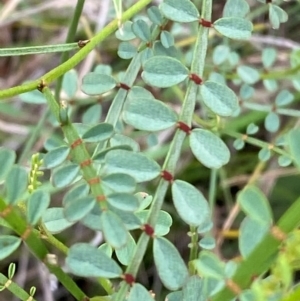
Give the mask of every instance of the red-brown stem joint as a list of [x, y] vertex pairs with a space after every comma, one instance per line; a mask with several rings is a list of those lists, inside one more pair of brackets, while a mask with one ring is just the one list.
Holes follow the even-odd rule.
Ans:
[[188, 135], [191, 133], [191, 128], [185, 123], [181, 121], [180, 120], [177, 124], [177, 127]]
[[206, 19], [202, 19], [199, 21], [199, 25], [200, 24], [204, 27], [210, 28], [211, 26], [212, 28], [212, 22], [210, 21], [204, 20]]
[[124, 274], [123, 274], [122, 278], [123, 278], [125, 282], [131, 286], [135, 283], [135, 279], [133, 275], [131, 274], [126, 273]]
[[82, 48], [90, 42], [90, 40], [79, 40], [77, 44], [79, 48]]
[[286, 240], [287, 236], [287, 234], [281, 230], [278, 226], [272, 226], [270, 230], [270, 234], [277, 240], [281, 242], [285, 240]]
[[37, 87], [37, 89], [41, 92], [43, 92], [43, 90], [47, 85], [45, 81], [45, 80], [42, 79]]
[[73, 149], [75, 148], [83, 143], [82, 139], [79, 138], [77, 139], [72, 143], [71, 143], [70, 147]]
[[120, 87], [118, 88], [121, 88], [127, 91], [131, 89], [130, 88], [127, 84], [120, 82], [118, 86]]
[[190, 80], [192, 80], [195, 84], [200, 85], [202, 84], [203, 80], [196, 74], [193, 73], [189, 75]]
[[24, 232], [21, 236], [21, 239], [24, 241], [26, 241], [30, 234], [32, 230], [30, 226], [27, 226], [26, 230]]
[[105, 195], [100, 195], [96, 197], [96, 199], [98, 202], [102, 202], [106, 200], [106, 199]]
[[8, 205], [4, 210], [0, 212], [0, 217], [4, 218], [10, 214], [13, 208], [11, 205]]
[[151, 225], [147, 224], [144, 224], [142, 228], [143, 230], [148, 236], [153, 237], [154, 235], [154, 229]]
[[161, 177], [165, 180], [171, 183], [172, 183], [174, 179], [173, 178], [172, 174], [169, 172], [165, 170], [164, 169], [161, 173]]
[[95, 177], [95, 178], [90, 179], [87, 181], [89, 185], [92, 185], [100, 183], [100, 181], [99, 177]]
[[84, 161], [80, 163], [80, 167], [82, 168], [86, 166], [88, 166], [92, 164], [92, 160], [90, 159], [86, 159], [88, 160], [84, 160]]

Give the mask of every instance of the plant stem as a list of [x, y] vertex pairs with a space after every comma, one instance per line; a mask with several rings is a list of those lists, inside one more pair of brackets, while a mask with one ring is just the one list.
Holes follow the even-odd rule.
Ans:
[[23, 240], [28, 246], [32, 253], [42, 262], [47, 266], [50, 272], [54, 274], [57, 278], [65, 287], [75, 298], [77, 300], [83, 300], [86, 296], [69, 275], [68, 275], [57, 265], [50, 263], [47, 258], [49, 252], [40, 238], [32, 230], [31, 226], [27, 224], [23, 216], [20, 215], [17, 208], [12, 207], [6, 204], [3, 199], [0, 198], [0, 216], [5, 219], [6, 222], [9, 223], [12, 228]]
[[[207, 49], [209, 28], [200, 26], [195, 47], [191, 69], [191, 73], [195, 73], [202, 79]], [[167, 171], [173, 175], [175, 172], [176, 166], [179, 159], [183, 142], [186, 136], [186, 133], [178, 129], [175, 134], [162, 169]], [[194, 82], [190, 81], [188, 85], [179, 120], [191, 127], [192, 118], [198, 90], [198, 86]], [[164, 179], [160, 179], [150, 210], [148, 222], [152, 227], [156, 224], [159, 212], [161, 209], [165, 195], [169, 186], [169, 182], [165, 181]], [[135, 253], [132, 260], [127, 267], [126, 272], [135, 276], [136, 275], [142, 260], [150, 237], [143, 232], [138, 241]], [[202, 12], [201, 17], [207, 21], [211, 21], [212, 4], [212, 0], [204, 0], [202, 4]], [[124, 301], [126, 296], [128, 285], [123, 281], [119, 290], [114, 300], [117, 301]]]
[[[38, 87], [41, 81], [49, 85], [53, 81], [64, 74], [68, 71], [76, 66], [80, 62], [101, 42], [118, 29], [118, 20], [116, 19], [111, 22], [102, 30], [91, 39], [90, 39], [86, 45], [82, 48], [68, 60], [44, 75], [40, 78], [22, 85], [0, 91], [0, 99], [4, 99], [23, 93], [34, 90]], [[140, 0], [135, 4], [131, 6], [128, 10], [123, 13], [122, 18], [123, 22], [129, 19], [134, 16], [147, 5], [152, 1], [150, 0]]]
[[[78, 25], [80, 17], [81, 16], [85, 0], [78, 0], [75, 8], [70, 27], [69, 28], [66, 40], [66, 43], [70, 43], [74, 40]], [[60, 77], [59, 77], [56, 84], [55, 93], [55, 97], [58, 101], [59, 100], [59, 96], [62, 85], [63, 76], [62, 76]], [[61, 57], [60, 62], [60, 64], [64, 63], [68, 58], [69, 56], [69, 52], [64, 52]]]

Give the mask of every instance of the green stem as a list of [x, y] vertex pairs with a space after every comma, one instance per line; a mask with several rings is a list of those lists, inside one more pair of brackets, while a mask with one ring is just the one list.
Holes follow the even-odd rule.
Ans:
[[209, 191], [209, 203], [212, 214], [214, 209], [216, 196], [216, 187], [217, 177], [218, 173], [216, 169], [211, 169], [210, 174]]
[[67, 44], [48, 45], [40, 46], [21, 47], [11, 48], [4, 48], [0, 49], [0, 57], [15, 56], [29, 55], [38, 54], [54, 53], [59, 52], [64, 52], [77, 49], [79, 48], [78, 43], [69, 43]]
[[[203, 76], [203, 72], [207, 49], [209, 28], [200, 26], [195, 47], [191, 69], [191, 73], [196, 73], [201, 79]], [[163, 165], [163, 170], [166, 170], [172, 174], [174, 174], [180, 155], [183, 142], [187, 134], [181, 130], [177, 130]], [[187, 90], [180, 115], [180, 120], [189, 126], [191, 126], [192, 118], [197, 97], [198, 87], [194, 82], [190, 81]], [[170, 183], [161, 178], [157, 187], [150, 210], [148, 221], [148, 224], [155, 225], [167, 191]], [[136, 276], [138, 270], [144, 256], [149, 239], [149, 237], [143, 232], [138, 241], [135, 253], [125, 272]], [[203, 1], [201, 18], [209, 21], [211, 20], [212, 6], [212, 0]], [[116, 296], [114, 301], [121, 301], [125, 300], [128, 286], [125, 282], [122, 282], [121, 287]]]
[[[111, 22], [102, 30], [94, 37], [82, 48], [68, 60], [44, 75], [40, 78], [22, 85], [0, 91], [0, 99], [4, 99], [23, 93], [34, 90], [40, 85], [41, 81], [44, 81], [45, 84], [48, 84], [55, 80], [73, 68], [87, 56], [96, 46], [98, 44], [104, 40], [118, 29], [118, 20], [116, 19]], [[123, 13], [122, 18], [122, 22], [128, 20], [135, 15], [147, 5], [152, 1], [150, 0], [140, 0], [135, 4], [131, 6], [128, 10]]]
[[32, 231], [31, 226], [27, 224], [23, 216], [21, 216], [17, 208], [14, 208], [6, 204], [3, 199], [0, 198], [0, 216], [5, 219], [6, 222], [9, 223], [12, 228], [25, 242], [33, 254], [42, 262], [47, 266], [50, 272], [54, 274], [57, 278], [72, 295], [78, 300], [82, 301], [86, 296], [69, 275], [64, 272], [58, 265], [53, 264], [49, 262], [47, 257], [49, 252], [40, 238], [36, 235], [34, 231]]
[[[274, 257], [278, 252], [281, 241], [277, 239], [269, 232], [254, 250], [239, 266], [237, 270], [232, 279], [233, 282], [241, 289], [245, 289], [249, 287], [254, 277], [259, 275], [265, 271], [269, 269], [270, 265], [275, 261], [269, 259]], [[280, 230], [287, 235], [294, 229], [299, 225], [300, 199], [299, 197], [290, 207], [280, 219], [277, 225]], [[211, 298], [212, 301], [227, 301], [232, 300], [235, 296], [234, 292], [228, 287], [224, 287], [221, 291]]]
[[241, 139], [247, 143], [257, 146], [261, 148], [266, 148], [271, 150], [280, 155], [282, 155], [291, 159], [292, 159], [291, 154], [289, 154], [289, 153], [274, 145], [249, 136], [244, 134], [238, 133], [231, 131], [224, 130], [222, 133], [238, 139]]
[[[198, 238], [197, 228], [191, 225], [190, 230], [191, 241], [190, 245], [191, 249], [190, 252], [189, 261], [190, 263], [198, 257], [198, 248], [199, 250], [198, 243]], [[189, 271], [191, 275], [195, 274], [195, 268], [193, 264], [190, 264], [189, 267]]]
[[[72, 161], [80, 165], [84, 163], [81, 167], [81, 170], [84, 178], [90, 186], [92, 193], [97, 200], [97, 197], [101, 197], [105, 194], [99, 181], [94, 181], [99, 178], [96, 170], [92, 164], [92, 161], [90, 155], [87, 150], [80, 137], [73, 125], [72, 125], [69, 120], [66, 123], [62, 124], [62, 130], [70, 146], [75, 142], [77, 142], [75, 146], [71, 148], [71, 153]], [[58, 121], [60, 122], [60, 115], [61, 109], [53, 95], [51, 91], [48, 87], [44, 87], [42, 91], [45, 97], [52, 112]], [[104, 201], [100, 201], [99, 204], [102, 210], [107, 210], [107, 203]]]
[[[78, 0], [75, 9], [71, 23], [70, 27], [69, 28], [66, 40], [66, 43], [70, 43], [74, 40], [76, 33], [80, 17], [81, 16], [85, 0]], [[59, 96], [62, 85], [63, 76], [58, 78], [55, 91], [55, 97], [58, 101], [59, 100]], [[68, 58], [69, 56], [69, 52], [64, 52], [61, 57], [60, 62], [60, 64], [64, 63]]]
[[[6, 289], [13, 293], [13, 295], [24, 301], [30, 300], [32, 301], [36, 301], [36, 299], [35, 299], [31, 296], [17, 284], [10, 279], [8, 278], [4, 275], [0, 273], [0, 286], [5, 286]], [[31, 298], [31, 299], [28, 298], [32, 297]]]

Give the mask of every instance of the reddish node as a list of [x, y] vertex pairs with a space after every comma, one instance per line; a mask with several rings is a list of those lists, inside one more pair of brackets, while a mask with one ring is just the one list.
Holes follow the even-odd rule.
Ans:
[[96, 197], [96, 200], [100, 202], [107, 200], [106, 199], [105, 195], [100, 195]]
[[124, 273], [122, 278], [123, 278], [125, 282], [131, 286], [135, 283], [135, 279], [133, 275], [126, 273]]
[[90, 40], [79, 40], [77, 44], [79, 47], [79, 48], [83, 48], [84, 46], [90, 42]]
[[154, 235], [154, 230], [152, 226], [148, 224], [144, 224], [146, 225], [143, 225], [143, 229], [146, 234], [151, 237], [155, 236]]
[[8, 205], [4, 210], [0, 212], [0, 217], [4, 218], [10, 214], [13, 208], [11, 205]]
[[32, 230], [30, 226], [27, 226], [26, 230], [25, 231], [21, 236], [21, 238], [23, 241], [27, 241], [26, 240], [29, 236]]
[[76, 140], [69, 146], [73, 149], [82, 144], [83, 143], [82, 139], [81, 140], [80, 138]]
[[43, 89], [47, 86], [46, 82], [42, 79], [40, 83], [37, 87], [37, 89], [41, 92], [43, 92]]
[[80, 163], [80, 166], [83, 167], [88, 166], [92, 164], [92, 160], [90, 159], [88, 159]]
[[89, 185], [91, 185], [100, 183], [100, 181], [99, 177], [95, 177], [97, 178], [93, 178], [87, 181]]
[[189, 76], [190, 80], [192, 80], [195, 84], [200, 85], [202, 84], [202, 80], [198, 75], [194, 74], [190, 74]]
[[119, 83], [119, 87], [127, 91], [131, 89], [130, 88], [127, 84], [123, 83]]
[[272, 0], [267, 0], [266, 3], [269, 4], [267, 3], [272, 3]]
[[209, 28], [213, 26], [212, 25], [211, 21], [207, 21], [207, 20], [202, 19], [198, 22], [204, 27], [205, 27]]
[[181, 121], [180, 121], [177, 123], [177, 127], [187, 134], [188, 135], [190, 134], [191, 130], [191, 129], [188, 125]]
[[165, 170], [164, 169], [161, 173], [161, 177], [165, 180], [171, 183], [173, 182], [173, 177], [171, 173]]

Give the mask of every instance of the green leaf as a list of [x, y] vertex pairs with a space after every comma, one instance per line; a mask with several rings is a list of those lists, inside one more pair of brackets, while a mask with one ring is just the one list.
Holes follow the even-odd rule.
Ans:
[[203, 301], [202, 286], [202, 280], [199, 276], [195, 275], [190, 277], [189, 277], [187, 282], [183, 288], [183, 298], [180, 299], [180, 301]]
[[289, 148], [295, 164], [299, 169], [300, 167], [300, 142], [299, 144], [300, 138], [300, 129], [298, 128], [297, 128], [290, 130], [290, 131], [287, 136], [287, 140]]
[[174, 38], [172, 34], [170, 32], [163, 30], [161, 33], [160, 37], [162, 45], [166, 48], [168, 48], [174, 45]]
[[210, 235], [206, 235], [206, 236], [200, 239], [199, 244], [200, 247], [207, 250], [211, 250], [215, 248], [216, 244], [215, 238]]
[[181, 62], [176, 59], [170, 57], [160, 56], [156, 56], [149, 59], [144, 65], [144, 70], [142, 73], [142, 77], [145, 82], [150, 85], [157, 87], [163, 88], [173, 86], [183, 81], [188, 77], [189, 71]]
[[177, 291], [175, 292], [169, 293], [166, 298], [166, 300], [171, 301], [182, 301], [183, 299], [183, 295], [182, 291]]
[[281, 156], [278, 157], [278, 163], [281, 167], [285, 167], [289, 166], [292, 162], [292, 159], [289, 157], [281, 155]]
[[120, 218], [124, 224], [127, 230], [132, 230], [141, 228], [142, 224], [141, 220], [137, 217], [135, 213], [127, 211], [120, 210], [116, 208], [112, 207], [109, 209], [114, 212]]
[[102, 230], [107, 243], [116, 249], [120, 248], [126, 244], [128, 240], [128, 232], [125, 227], [122, 221], [115, 213], [110, 210], [109, 211], [105, 211], [101, 214], [100, 219]]
[[102, 211], [98, 203], [97, 203], [89, 213], [82, 219], [81, 219], [80, 223], [93, 230], [98, 231], [102, 231], [102, 227], [100, 221], [100, 217], [102, 213]]
[[271, 92], [275, 92], [278, 88], [278, 84], [276, 80], [270, 79], [265, 79], [262, 81], [264, 86], [267, 90]]
[[251, 218], [258, 221], [265, 223], [271, 223], [272, 221], [272, 215], [270, 205], [268, 201], [264, 195], [257, 187], [248, 185], [238, 194], [238, 202], [241, 207], [246, 214]]
[[100, 74], [95, 72], [90, 72], [92, 73], [89, 73], [83, 77], [82, 86], [82, 91], [87, 94], [90, 95], [97, 95], [102, 94], [112, 89], [116, 86], [116, 82], [114, 78], [112, 76], [104, 74]]
[[184, 181], [179, 180], [175, 180], [172, 186], [172, 191], [173, 201], [176, 209], [181, 219], [191, 226], [198, 226], [202, 224], [206, 220], [210, 218], [210, 212], [208, 204], [202, 193], [192, 185]]
[[1, 235], [0, 238], [0, 260], [2, 260], [9, 256], [12, 253], [18, 248], [21, 243], [22, 240], [18, 237], [10, 235]]
[[112, 150], [106, 155], [105, 160], [107, 170], [111, 173], [118, 173], [118, 172], [127, 174], [133, 177], [138, 183], [141, 182], [149, 181], [157, 177], [160, 173], [160, 166], [154, 161], [150, 159], [143, 154], [139, 153], [134, 153], [129, 151], [123, 150]]
[[123, 148], [121, 149], [125, 149], [125, 147], [125, 146], [129, 146], [126, 149], [127, 150], [133, 150], [134, 152], [138, 152], [140, 151], [140, 147], [138, 143], [133, 139], [127, 136], [119, 134], [115, 134], [110, 140], [110, 145], [113, 147], [122, 146]]
[[6, 194], [6, 200], [8, 204], [14, 204], [18, 202], [27, 188], [28, 182], [28, 177], [27, 173], [25, 169], [19, 166], [15, 165], [11, 169], [8, 173], [5, 180]]
[[66, 93], [69, 99], [75, 98], [73, 97], [75, 96], [78, 86], [78, 75], [76, 71], [77, 70], [72, 69], [65, 73], [63, 77], [62, 88]]
[[141, 284], [137, 283], [135, 283], [132, 287], [129, 294], [128, 298], [125, 300], [130, 301], [154, 301], [154, 300], [149, 291], [146, 290]]
[[54, 171], [52, 175], [52, 181], [54, 186], [60, 188], [65, 187], [71, 184], [75, 179], [79, 173], [80, 169], [80, 166], [76, 164], [72, 163], [65, 166], [60, 167], [55, 170]]
[[53, 207], [52, 208], [48, 208], [45, 212], [42, 217], [42, 221], [49, 232], [55, 234], [55, 233], [59, 233], [69, 227], [73, 225], [74, 223], [67, 220], [64, 216], [63, 208]]
[[171, 242], [166, 239], [162, 237], [155, 237], [153, 244], [153, 254], [156, 267], [160, 278], [162, 282], [168, 289], [172, 290], [176, 290], [182, 287], [185, 283], [188, 277], [188, 271], [186, 266], [178, 251]]
[[1, 147], [0, 150], [0, 167], [1, 165], [0, 172], [0, 180], [5, 179], [7, 174], [11, 168], [12, 168], [16, 158], [16, 155], [14, 151], [6, 149]]
[[147, 13], [150, 20], [156, 25], [161, 26], [163, 24], [164, 20], [162, 15], [158, 7], [157, 6], [153, 6], [148, 9], [147, 8]]
[[42, 104], [46, 103], [46, 100], [42, 93], [37, 90], [34, 90], [29, 92], [23, 93], [22, 92], [19, 96], [22, 101], [26, 103], [35, 104]]
[[118, 259], [122, 265], [129, 265], [133, 257], [135, 249], [136, 249], [136, 245], [135, 241], [131, 235], [129, 233], [129, 237], [127, 243], [122, 247], [116, 250], [115, 252]]
[[226, 45], [219, 45], [215, 47], [213, 51], [213, 62], [215, 65], [219, 65], [225, 62], [228, 57], [228, 56], [230, 52], [230, 48]]
[[236, 150], [240, 150], [244, 148], [245, 144], [244, 140], [240, 139], [235, 139], [237, 140], [234, 140], [233, 146]]
[[207, 277], [211, 277], [217, 279], [223, 279], [225, 276], [224, 265], [216, 255], [211, 252], [207, 251], [202, 251], [200, 254], [199, 259], [195, 260], [194, 263], [197, 270], [201, 277], [202, 276]]
[[123, 114], [123, 118], [126, 123], [133, 126], [139, 130], [152, 131], [157, 131], [162, 130], [168, 128], [172, 126], [177, 122], [178, 118], [175, 112], [174, 112], [166, 105], [162, 102], [158, 100], [146, 98], [135, 98], [127, 101], [125, 107]]
[[102, 107], [100, 104], [96, 104], [91, 106], [83, 113], [82, 119], [82, 123], [87, 124], [98, 124], [101, 117], [102, 111]]
[[258, 156], [259, 160], [265, 162], [269, 160], [271, 156], [271, 151], [267, 148], [263, 148], [259, 151]]
[[68, 198], [68, 199], [64, 204], [64, 214], [67, 220], [71, 222], [75, 222], [80, 220], [84, 218], [94, 207], [96, 203], [95, 197], [91, 196], [85, 196], [83, 197], [78, 197], [74, 199], [72, 199]]
[[237, 73], [242, 80], [247, 84], [251, 85], [259, 81], [260, 77], [260, 73], [255, 69], [251, 67], [243, 65], [237, 67]]
[[[170, 232], [170, 228], [172, 224], [172, 218], [169, 213], [166, 212], [161, 210], [158, 215], [158, 216], [154, 229], [154, 234], [157, 236], [163, 236], [169, 233]], [[148, 223], [147, 222], [148, 217], [149, 213], [149, 210], [144, 210], [136, 212], [136, 216], [139, 218], [140, 218], [142, 224]]]
[[216, 114], [223, 116], [231, 116], [238, 108], [238, 100], [235, 94], [231, 89], [224, 85], [214, 82], [210, 81], [206, 81], [205, 83], [200, 86], [200, 91], [202, 99], [206, 106]]
[[123, 59], [130, 59], [134, 57], [137, 53], [137, 51], [136, 47], [132, 44], [128, 42], [121, 42], [118, 47], [118, 56]]
[[139, 192], [134, 195], [137, 197], [140, 204], [139, 208], [139, 212], [141, 210], [143, 210], [148, 207], [151, 203], [153, 199], [154, 198], [150, 195], [144, 192]]
[[205, 166], [209, 168], [219, 168], [224, 165], [228, 163], [230, 158], [230, 153], [225, 143], [217, 136], [211, 132], [207, 130], [200, 129], [196, 129], [191, 132], [189, 137], [190, 141], [190, 146], [193, 153], [198, 160]]
[[48, 207], [50, 203], [50, 197], [49, 193], [43, 190], [35, 190], [30, 196], [27, 203], [27, 219], [28, 221], [31, 225], [35, 225], [39, 220], [42, 216]]
[[278, 106], [284, 106], [290, 104], [294, 99], [294, 95], [292, 93], [285, 89], [282, 89], [278, 94], [275, 99], [275, 104]]
[[102, 184], [104, 188], [108, 188], [112, 191], [117, 192], [130, 193], [134, 192], [136, 186], [136, 182], [134, 178], [126, 174], [120, 173], [115, 173], [102, 177]]
[[164, 56], [171, 57], [175, 59], [180, 60], [181, 56], [181, 54], [178, 49], [174, 46], [170, 46], [169, 48], [165, 48], [160, 41], [155, 41], [153, 49], [155, 57], [156, 56]]
[[224, 7], [223, 13], [223, 17], [245, 17], [247, 13], [248, 13], [250, 9], [249, 5], [246, 0], [227, 0]]
[[96, 66], [94, 70], [95, 73], [105, 74], [108, 75], [112, 75], [112, 67], [110, 65], [104, 64], [100, 64]]
[[69, 202], [75, 199], [75, 198], [79, 198], [87, 196], [90, 190], [90, 188], [88, 184], [86, 183], [80, 184], [75, 186], [70, 189], [65, 195], [62, 202], [63, 204], [64, 205]]
[[249, 98], [253, 97], [255, 90], [253, 87], [246, 84], [242, 84], [241, 88], [239, 93], [241, 98], [244, 100], [251, 99]]
[[267, 47], [263, 49], [262, 54], [262, 62], [265, 69], [267, 69], [271, 67], [274, 63], [276, 59], [277, 55], [277, 52], [275, 48], [271, 47]]
[[134, 211], [138, 209], [139, 205], [139, 203], [137, 199], [134, 195], [127, 193], [114, 193], [107, 196], [107, 200], [110, 205], [121, 210], [128, 211]]
[[126, 150], [130, 151], [134, 150], [128, 145], [120, 145], [122, 144], [114, 146], [113, 147], [107, 148], [95, 154], [93, 158], [94, 161], [97, 161], [97, 163], [104, 163], [105, 161], [105, 156], [110, 152], [114, 150]]
[[269, 232], [270, 228], [270, 224], [265, 222], [263, 222], [253, 219], [250, 217], [246, 217], [241, 224], [239, 234], [239, 249], [243, 258], [245, 258], [249, 256], [249, 255], [262, 240], [265, 235]]
[[248, 135], [253, 135], [257, 133], [259, 129], [259, 128], [256, 124], [252, 123], [251, 123], [247, 126], [246, 133]]
[[274, 29], [278, 29], [280, 27], [280, 23], [285, 23], [288, 19], [288, 15], [283, 9], [278, 6], [271, 3], [269, 5], [269, 17], [271, 24]]
[[127, 21], [123, 23], [121, 27], [117, 30], [115, 34], [118, 39], [122, 41], [128, 41], [133, 39], [136, 38], [136, 37], [132, 30], [132, 23], [134, 22], [128, 21]]
[[69, 268], [71, 272], [79, 276], [86, 277], [95, 277], [116, 278], [120, 277], [122, 273], [122, 270], [114, 260], [109, 257], [102, 251], [88, 244], [84, 243], [79, 243], [72, 246], [69, 250], [68, 255], [66, 259], [66, 263]]
[[133, 22], [132, 26], [132, 30], [135, 35], [143, 41], [145, 42], [149, 42], [151, 39], [151, 34], [150, 29], [148, 25], [144, 20], [140, 19], [138, 20]]
[[70, 152], [70, 147], [68, 146], [60, 146], [49, 151], [43, 158], [43, 163], [46, 168], [51, 169], [58, 166], [64, 162], [67, 158]]
[[243, 18], [233, 17], [224, 17], [226, 18], [221, 18], [214, 22], [214, 27], [218, 32], [226, 37], [233, 39], [239, 40], [243, 40], [248, 39], [251, 37], [251, 33], [253, 29], [253, 26], [251, 22]]
[[164, 0], [160, 5], [160, 9], [164, 16], [169, 19], [178, 22], [186, 23], [189, 22], [197, 21], [199, 18], [199, 13], [196, 7], [191, 1], [185, 0]]
[[86, 143], [87, 142], [94, 143], [104, 141], [109, 139], [113, 135], [114, 131], [114, 129], [112, 125], [108, 123], [101, 123], [94, 126], [89, 129], [82, 135], [82, 139], [84, 139]]
[[274, 112], [269, 112], [265, 119], [264, 125], [267, 131], [272, 132], [272, 133], [277, 132], [280, 126], [280, 121], [279, 116], [278, 114]]

